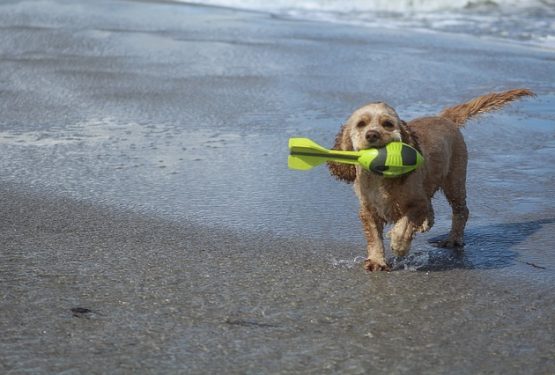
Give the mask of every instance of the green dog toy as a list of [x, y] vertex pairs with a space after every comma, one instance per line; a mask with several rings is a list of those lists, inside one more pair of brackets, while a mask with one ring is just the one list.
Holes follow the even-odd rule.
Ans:
[[288, 166], [290, 169], [303, 170], [308, 170], [325, 162], [329, 161], [348, 164], [359, 165], [368, 170], [385, 177], [397, 177], [408, 173], [419, 167], [424, 161], [423, 156], [414, 148], [402, 142], [392, 142], [382, 148], [374, 148], [357, 151], [340, 151], [327, 149], [307, 138], [289, 138], [289, 145], [290, 154], [288, 158]]

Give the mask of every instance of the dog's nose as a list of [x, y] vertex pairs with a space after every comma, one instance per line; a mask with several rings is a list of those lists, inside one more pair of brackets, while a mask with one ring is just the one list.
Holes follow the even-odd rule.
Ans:
[[374, 130], [369, 130], [365, 135], [366, 140], [369, 142], [374, 142], [380, 139], [381, 136], [379, 132]]

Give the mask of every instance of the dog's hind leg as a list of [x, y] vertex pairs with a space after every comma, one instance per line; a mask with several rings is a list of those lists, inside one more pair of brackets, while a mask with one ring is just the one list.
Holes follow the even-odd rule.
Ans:
[[446, 180], [442, 188], [445, 195], [452, 209], [452, 223], [451, 230], [447, 239], [438, 243], [439, 247], [459, 248], [464, 246], [464, 231], [469, 215], [469, 211], [466, 204], [466, 164], [459, 170], [453, 170]]

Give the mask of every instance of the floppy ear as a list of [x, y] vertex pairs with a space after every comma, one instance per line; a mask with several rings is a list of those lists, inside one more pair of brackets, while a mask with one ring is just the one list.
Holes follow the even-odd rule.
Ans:
[[[356, 175], [356, 169], [354, 165], [344, 164], [333, 162], [328, 162], [327, 164], [331, 175], [335, 177], [339, 180], [343, 181], [347, 183], [351, 183], [355, 181]], [[346, 130], [348, 124], [344, 124], [341, 128], [335, 139], [335, 143], [332, 149], [346, 151], [350, 151], [354, 150], [353, 145], [349, 136]]]
[[400, 130], [402, 143], [403, 142], [413, 147], [417, 147], [417, 142], [414, 135], [411, 132], [406, 122], [402, 120], [400, 120]]

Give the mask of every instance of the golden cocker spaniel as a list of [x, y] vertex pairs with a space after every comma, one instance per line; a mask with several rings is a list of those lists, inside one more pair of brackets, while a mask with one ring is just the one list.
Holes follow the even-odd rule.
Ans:
[[354, 189], [360, 202], [360, 215], [367, 243], [368, 256], [364, 264], [368, 271], [389, 270], [384, 254], [383, 233], [384, 226], [389, 223], [393, 224], [390, 234], [392, 252], [397, 256], [405, 256], [409, 251], [413, 237], [418, 232], [428, 231], [435, 222], [431, 199], [438, 190], [442, 190], [452, 209], [452, 226], [448, 238], [438, 245], [445, 247], [462, 247], [464, 230], [469, 213], [466, 203], [466, 188], [467, 148], [460, 129], [469, 118], [482, 113], [498, 109], [519, 97], [535, 95], [528, 89], [516, 89], [498, 93], [491, 93], [443, 110], [438, 116], [419, 118], [405, 123], [392, 107], [382, 102], [369, 103], [353, 112], [336, 137], [334, 150], [357, 150], [384, 146], [393, 141], [402, 141], [419, 150], [425, 158], [424, 165], [407, 175], [396, 178], [385, 178], [358, 166], [329, 162], [328, 166], [331, 174], [340, 180], [354, 183]]

